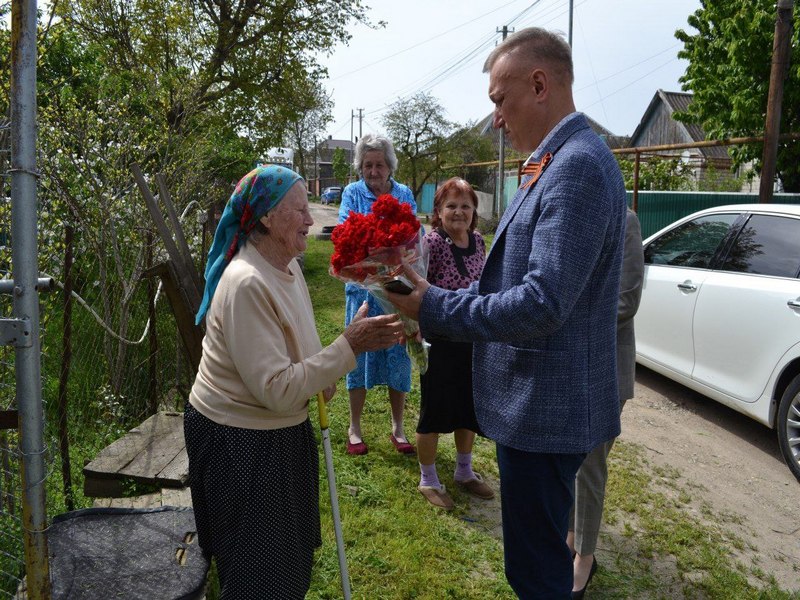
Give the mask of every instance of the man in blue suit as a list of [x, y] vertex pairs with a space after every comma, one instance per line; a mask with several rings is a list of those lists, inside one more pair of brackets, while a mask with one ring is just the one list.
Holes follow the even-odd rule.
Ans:
[[417, 287], [409, 296], [389, 295], [403, 313], [419, 320], [423, 335], [473, 342], [473, 379], [476, 414], [483, 432], [495, 441], [500, 475], [506, 577], [519, 598], [570, 598], [573, 582], [573, 564], [566, 540], [576, 472], [587, 452], [620, 434], [615, 355], [616, 315], [625, 224], [626, 201], [623, 179], [612, 153], [575, 108], [572, 96], [573, 71], [570, 48], [561, 36], [535, 27], [512, 34], [490, 54], [483, 69], [490, 74], [489, 97], [495, 105], [494, 126], [503, 128], [515, 149], [530, 154], [520, 188], [501, 219], [480, 281], [456, 293], [432, 286], [409, 270], [407, 274]]

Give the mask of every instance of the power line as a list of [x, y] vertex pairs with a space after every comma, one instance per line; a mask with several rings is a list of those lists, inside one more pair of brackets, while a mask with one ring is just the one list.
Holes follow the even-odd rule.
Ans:
[[452, 28], [406, 48], [393, 53], [385, 57], [331, 79], [330, 81], [337, 80], [348, 76], [400, 55], [413, 49], [417, 48], [463, 27], [485, 17], [514, 3], [519, 0], [513, 0], [488, 12], [463, 23]]
[[656, 67], [644, 75], [634, 80], [620, 88], [606, 95], [604, 99], [600, 99], [582, 108], [589, 108], [606, 99], [628, 88], [642, 80], [652, 75], [653, 73], [675, 61], [678, 58], [671, 58], [670, 60]]
[[[594, 86], [596, 83], [600, 83], [616, 77], [639, 66], [656, 58], [667, 52], [669, 52], [681, 44], [675, 44], [634, 64], [624, 68], [594, 82], [575, 90], [575, 92], [580, 92]], [[676, 57], [672, 57], [673, 61]]]
[[[475, 42], [440, 65], [423, 77], [396, 91], [388, 98], [382, 102], [383, 106], [368, 111], [367, 114], [379, 114], [386, 111], [394, 101], [406, 99], [421, 92], [428, 92], [441, 83], [470, 66], [483, 50], [487, 49], [496, 38], [497, 32], [492, 32]], [[509, 23], [513, 23], [524, 17], [540, 4], [544, 0], [535, 0], [514, 17]]]

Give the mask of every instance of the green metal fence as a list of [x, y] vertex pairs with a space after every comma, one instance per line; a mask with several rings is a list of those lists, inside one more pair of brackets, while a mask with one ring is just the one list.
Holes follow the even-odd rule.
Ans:
[[[642, 228], [642, 234], [644, 238], [649, 236], [675, 221], [694, 212], [710, 207], [735, 204], [759, 203], [758, 193], [697, 192], [683, 192], [639, 191], [638, 196], [638, 208], [637, 212]], [[774, 194], [772, 204], [800, 204], [800, 194]], [[632, 205], [632, 191], [627, 191], [628, 205]]]

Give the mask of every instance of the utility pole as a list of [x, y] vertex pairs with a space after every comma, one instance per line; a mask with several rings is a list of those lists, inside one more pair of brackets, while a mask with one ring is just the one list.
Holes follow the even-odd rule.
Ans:
[[[493, 209], [493, 216], [496, 217], [500, 216], [503, 202], [504, 202], [505, 158], [505, 130], [501, 127], [499, 139], [499, 171], [497, 192]], [[500, 29], [496, 29], [496, 33], [502, 33], [502, 39], [505, 40], [509, 32], [512, 31], [505, 25]]]
[[571, 49], [573, 44], [573, 0], [570, 0], [569, 5], [569, 18], [568, 39], [568, 43]]
[[784, 83], [787, 74], [790, 54], [791, 36], [793, 12], [793, 0], [778, 0], [769, 88], [760, 184], [759, 197], [760, 203], [769, 203], [773, 196], [777, 154], [778, 138], [780, 131], [780, 124]]
[[349, 161], [348, 180], [348, 184], [352, 179], [353, 174], [352, 172], [353, 152], [354, 148], [353, 137], [353, 121], [355, 114], [351, 108], [351, 123], [350, 140], [349, 155], [350, 159]]
[[363, 114], [362, 114], [364, 109], [362, 108], [358, 108], [359, 114], [359, 135], [358, 139], [361, 139], [362, 135], [362, 124]]
[[316, 134], [313, 138], [313, 150], [314, 172], [315, 189], [313, 194], [319, 196], [319, 159]]

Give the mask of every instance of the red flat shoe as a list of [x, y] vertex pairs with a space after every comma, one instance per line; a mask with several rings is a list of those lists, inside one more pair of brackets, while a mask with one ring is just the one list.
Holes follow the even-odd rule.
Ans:
[[347, 444], [347, 453], [351, 455], [364, 455], [368, 453], [368, 449], [367, 445], [363, 441], [353, 444], [348, 439]]
[[391, 441], [399, 453], [410, 455], [415, 453], [415, 448], [411, 443], [407, 442], [399, 442], [393, 434], [389, 436]]

